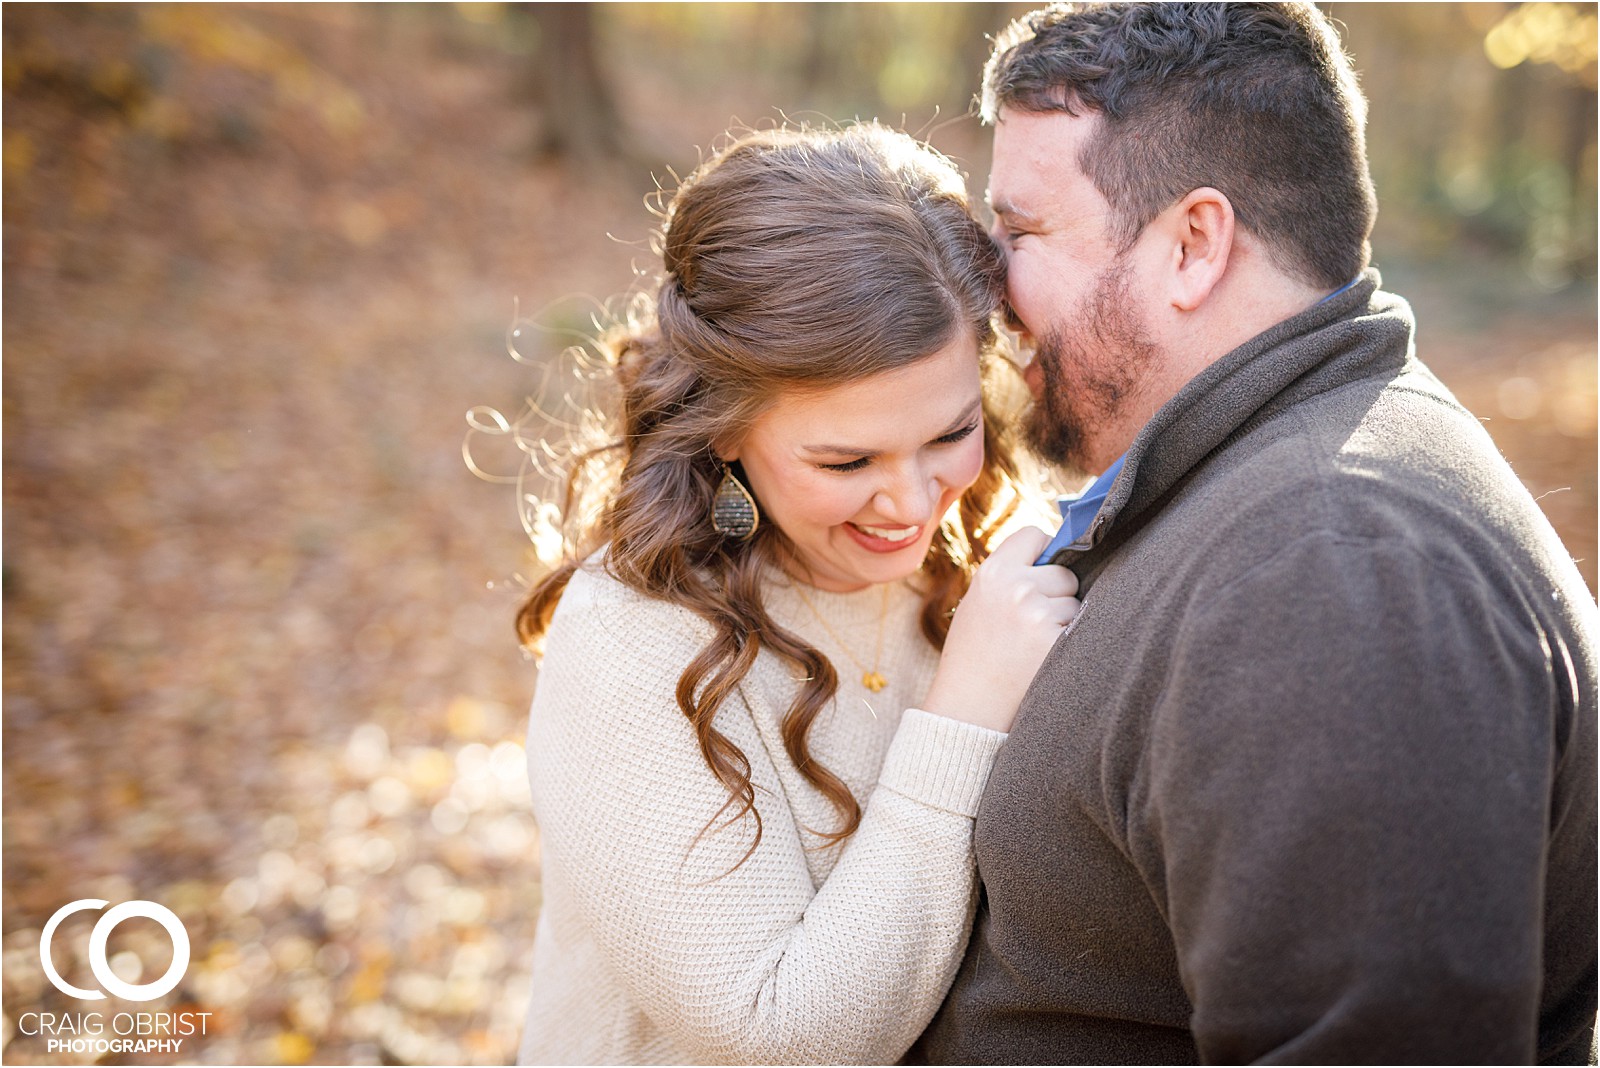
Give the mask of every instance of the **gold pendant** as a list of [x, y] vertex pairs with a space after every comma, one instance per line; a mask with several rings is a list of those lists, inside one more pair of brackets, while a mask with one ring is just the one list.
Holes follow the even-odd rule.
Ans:
[[875, 670], [866, 672], [862, 678], [863, 685], [870, 691], [874, 693], [879, 692], [887, 686], [887, 679]]

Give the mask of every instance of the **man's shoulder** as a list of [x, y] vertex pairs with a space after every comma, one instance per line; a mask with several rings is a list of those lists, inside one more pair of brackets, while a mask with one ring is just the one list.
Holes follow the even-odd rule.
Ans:
[[1415, 363], [1387, 380], [1352, 382], [1310, 398], [1248, 426], [1195, 473], [1187, 490], [1201, 502], [1206, 522], [1230, 538], [1255, 547], [1278, 545], [1309, 534], [1330, 532], [1360, 539], [1391, 539], [1428, 548], [1451, 542], [1485, 551], [1508, 548], [1542, 536], [1543, 516], [1481, 425], [1424, 366]]
[[1278, 409], [1270, 408], [1243, 426], [1198, 473], [1205, 476], [1241, 479], [1266, 486], [1323, 482], [1333, 489], [1354, 492], [1400, 488], [1417, 477], [1437, 490], [1447, 489], [1428, 474], [1437, 469], [1500, 471], [1505, 465], [1481, 424], [1424, 365], [1414, 361], [1395, 374], [1347, 381]]
[[[1258, 419], [1194, 468], [1138, 530], [1128, 533], [1092, 576], [1085, 614], [1119, 601], [1125, 607], [1183, 618], [1225, 590], [1270, 589], [1300, 603], [1313, 565], [1370, 571], [1381, 558], [1400, 568], [1415, 563], [1436, 579], [1454, 602], [1520, 606], [1542, 617], [1534, 603], [1585, 598], [1588, 592], [1554, 530], [1480, 425], [1424, 367], [1416, 367], [1388, 378], [1347, 383]], [[1374, 588], [1364, 594], [1364, 606], [1377, 614], [1407, 590]]]

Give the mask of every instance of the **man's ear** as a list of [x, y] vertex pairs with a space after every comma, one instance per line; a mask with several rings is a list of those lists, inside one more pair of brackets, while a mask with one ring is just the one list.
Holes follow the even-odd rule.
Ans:
[[1182, 311], [1193, 311], [1201, 306], [1225, 274], [1235, 240], [1235, 219], [1230, 200], [1216, 188], [1202, 187], [1191, 191], [1164, 212], [1166, 228], [1172, 239], [1170, 297], [1172, 306]]

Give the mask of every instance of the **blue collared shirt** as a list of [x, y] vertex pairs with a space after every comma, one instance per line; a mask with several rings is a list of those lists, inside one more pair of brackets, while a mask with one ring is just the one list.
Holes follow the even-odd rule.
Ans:
[[1063, 518], [1062, 526], [1035, 563], [1044, 565], [1059, 551], [1072, 545], [1085, 536], [1126, 459], [1124, 453], [1081, 494], [1075, 497], [1063, 497], [1057, 502]]

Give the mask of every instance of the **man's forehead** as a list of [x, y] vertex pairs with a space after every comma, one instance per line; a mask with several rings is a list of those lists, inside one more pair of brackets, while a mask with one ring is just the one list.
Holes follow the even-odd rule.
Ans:
[[994, 147], [986, 198], [995, 214], [1022, 219], [1036, 218], [1064, 187], [1084, 179], [1078, 160], [1082, 142], [1092, 131], [1094, 116], [1074, 116], [1064, 112], [1025, 112], [1003, 109], [996, 121], [993, 142]]
[[994, 149], [985, 196], [990, 209], [998, 215], [1025, 218], [1032, 215], [1025, 200], [1019, 200], [1019, 165], [1022, 161], [1017, 157], [1025, 146], [1017, 143], [1014, 124], [1006, 124], [1006, 112], [996, 122], [993, 140]]

